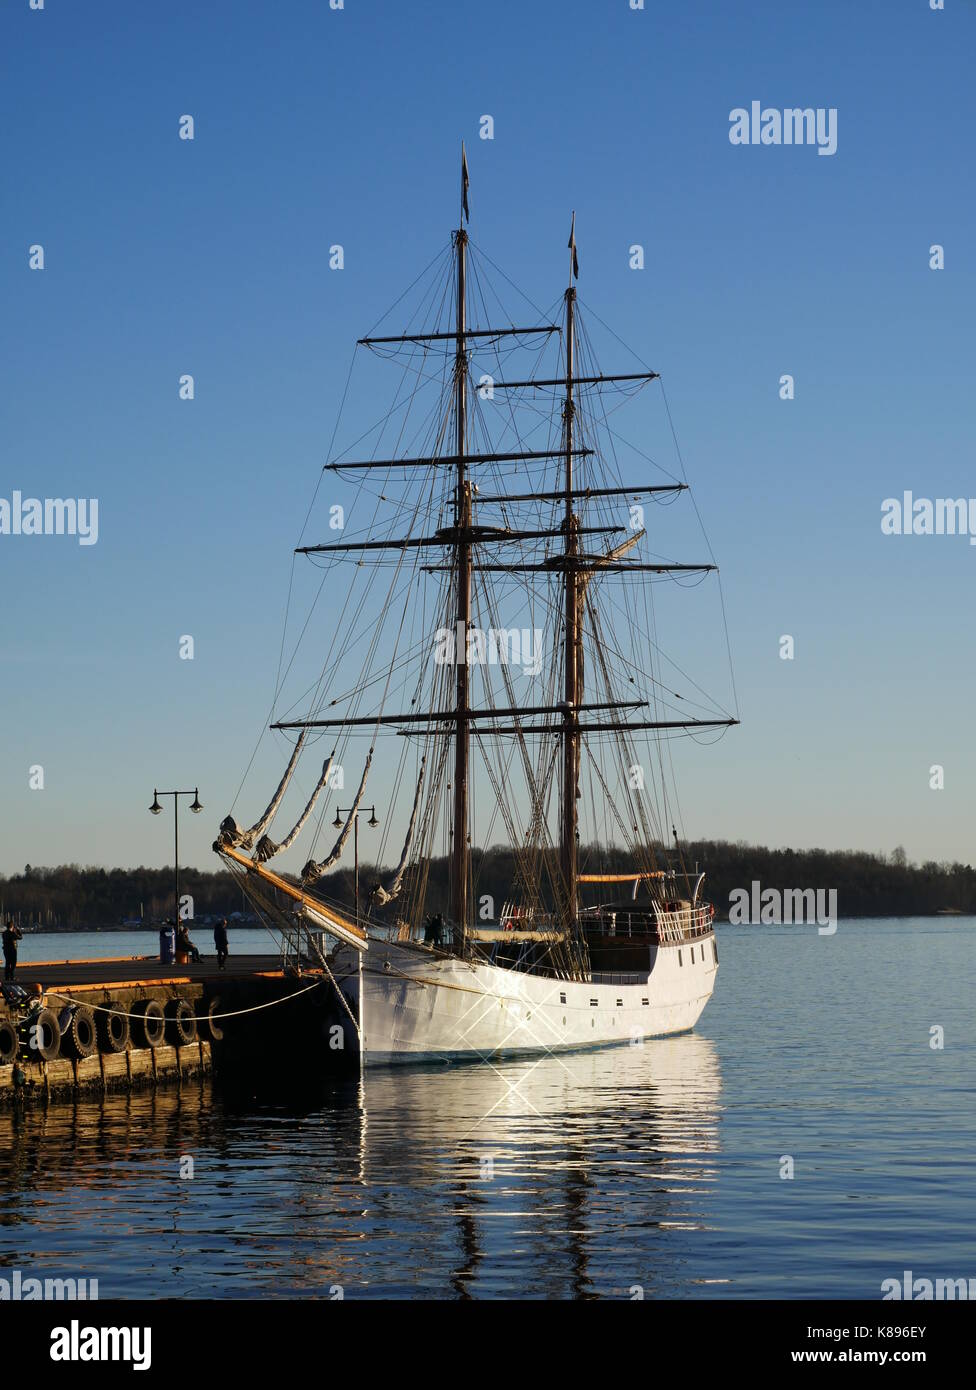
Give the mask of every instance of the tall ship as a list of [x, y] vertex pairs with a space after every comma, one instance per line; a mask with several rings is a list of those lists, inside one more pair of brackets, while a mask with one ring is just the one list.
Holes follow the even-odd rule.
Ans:
[[[659, 472], [638, 449], [637, 477], [624, 478], [616, 411], [645, 390], [662, 390], [658, 371], [600, 371], [577, 290], [579, 262], [572, 214], [567, 285], [549, 311], [503, 308], [496, 282], [515, 288], [468, 236], [468, 165], [462, 148], [461, 217], [448, 245], [395, 306], [408, 320], [398, 333], [370, 331], [356, 350], [386, 359], [398, 377], [392, 402], [350, 448], [330, 456], [319, 485], [329, 535], [302, 535], [294, 564], [315, 567], [307, 614], [287, 613], [271, 728], [286, 766], [269, 805], [249, 828], [228, 814], [213, 847], [291, 957], [327, 977], [364, 1063], [481, 1059], [626, 1043], [693, 1029], [714, 989], [718, 964], [713, 908], [704, 895], [704, 874], [686, 861], [676, 828], [671, 739], [721, 734], [739, 720], [666, 662], [660, 646], [653, 586], [706, 582], [716, 567], [711, 557], [677, 561], [657, 551], [667, 507], [687, 502], [684, 477]], [[396, 866], [359, 888], [361, 833], [395, 837]], [[328, 890], [355, 847], [355, 906]], [[272, 865], [305, 833], [312, 838], [300, 873]], [[297, 813], [281, 841], [268, 832], [290, 800]]]

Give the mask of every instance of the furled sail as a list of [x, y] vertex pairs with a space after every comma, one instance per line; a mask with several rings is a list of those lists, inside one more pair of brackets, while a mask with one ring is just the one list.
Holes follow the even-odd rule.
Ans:
[[372, 905], [383, 906], [398, 896], [401, 890], [411, 847], [420, 801], [421, 790], [423, 782], [426, 758], [422, 758], [412, 811], [400, 860], [392, 880], [387, 888], [377, 883], [370, 893], [369, 900]]
[[360, 785], [347, 819], [328, 857], [321, 861], [309, 860], [302, 871], [302, 881], [307, 885], [315, 883], [340, 857], [364, 794], [374, 749], [370, 748], [367, 758]]
[[646, 533], [645, 529], [641, 528], [625, 541], [593, 561], [591, 567], [581, 569], [578, 582], [581, 593], [581, 602], [592, 578], [599, 573], [601, 567], [620, 559], [636, 546]]
[[[626, 540], [597, 559], [589, 570], [583, 568], [579, 573], [577, 579], [577, 592], [579, 608], [577, 624], [577, 668], [579, 688], [583, 689], [585, 677], [584, 666], [584, 650], [582, 638], [582, 618], [586, 607], [588, 587], [592, 579], [599, 574], [601, 567], [620, 559], [633, 549], [646, 534], [645, 529], [641, 528]], [[580, 790], [577, 784], [576, 797], [580, 798]]]
[[265, 834], [258, 842], [253, 857], [258, 862], [265, 862], [279, 853], [288, 849], [295, 841], [311, 813], [320, 794], [326, 785], [331, 771], [334, 753], [323, 763], [321, 776], [305, 808], [292, 830], [282, 842], [276, 843]]
[[226, 847], [240, 847], [250, 851], [259, 836], [263, 835], [275, 815], [289, 784], [305, 740], [307, 730], [303, 729], [300, 734], [291, 757], [273, 798], [258, 821], [248, 831], [242, 831], [234, 818], [228, 815], [221, 823], [215, 847], [218, 849]]

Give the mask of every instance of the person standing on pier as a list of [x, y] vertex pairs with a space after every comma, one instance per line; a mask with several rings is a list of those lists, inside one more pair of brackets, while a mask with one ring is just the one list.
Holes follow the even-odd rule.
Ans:
[[215, 925], [213, 934], [219, 969], [223, 970], [229, 953], [228, 948], [227, 919], [222, 919]]
[[2, 934], [2, 942], [5, 968], [4, 977], [6, 981], [13, 981], [17, 964], [17, 944], [22, 938], [22, 933], [10, 918]]

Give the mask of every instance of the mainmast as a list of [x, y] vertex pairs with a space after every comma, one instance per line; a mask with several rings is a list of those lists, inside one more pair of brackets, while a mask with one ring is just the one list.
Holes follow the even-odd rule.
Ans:
[[457, 262], [456, 351], [455, 374], [456, 452], [457, 465], [455, 523], [457, 530], [456, 570], [457, 575], [455, 745], [451, 907], [451, 917], [462, 933], [468, 924], [469, 847], [468, 842], [468, 788], [470, 731], [467, 638], [471, 615], [471, 496], [465, 456], [468, 365], [467, 361], [465, 287], [467, 234], [464, 228], [464, 217], [467, 213], [467, 165], [462, 144], [462, 218], [455, 239]]
[[579, 638], [579, 584], [576, 564], [578, 519], [573, 510], [573, 476], [575, 332], [574, 314], [576, 293], [573, 281], [578, 271], [575, 241], [575, 215], [574, 211], [570, 241], [570, 282], [565, 294], [566, 334], [566, 393], [563, 413], [565, 454], [565, 605], [563, 775], [560, 842], [562, 875], [565, 889], [564, 924], [571, 931], [575, 926], [578, 908], [577, 871], [577, 797], [579, 766], [578, 706], [580, 701]]

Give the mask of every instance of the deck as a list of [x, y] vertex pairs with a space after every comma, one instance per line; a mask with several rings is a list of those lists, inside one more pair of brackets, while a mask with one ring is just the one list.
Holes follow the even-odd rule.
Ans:
[[277, 954], [229, 956], [224, 970], [219, 970], [215, 956], [204, 957], [199, 964], [162, 964], [158, 956], [18, 963], [14, 983], [26, 988], [39, 984], [43, 990], [97, 988], [129, 988], [142, 984], [184, 985], [213, 980], [240, 980], [282, 977], [281, 960]]

